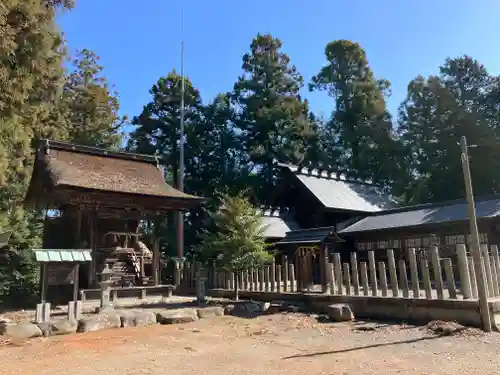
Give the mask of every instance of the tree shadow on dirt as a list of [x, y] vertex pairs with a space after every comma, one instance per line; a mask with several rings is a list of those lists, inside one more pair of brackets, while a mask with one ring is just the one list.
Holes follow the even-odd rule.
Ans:
[[337, 350], [321, 352], [295, 355], [281, 358], [284, 360], [300, 358], [314, 357], [319, 356], [333, 354], [337, 354], [350, 352], [373, 348], [391, 346], [405, 344], [415, 343], [421, 341], [425, 341], [433, 339], [438, 339], [444, 336], [440, 336], [433, 335], [414, 339], [384, 343], [369, 345]]

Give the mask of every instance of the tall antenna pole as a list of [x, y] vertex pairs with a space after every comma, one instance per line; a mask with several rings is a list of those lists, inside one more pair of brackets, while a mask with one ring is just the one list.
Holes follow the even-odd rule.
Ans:
[[[181, 89], [180, 112], [180, 130], [179, 153], [179, 165], [178, 188], [182, 193], [184, 190], [184, 94], [185, 90], [184, 67], [184, 50], [183, 27], [183, 10], [181, 7]], [[184, 228], [183, 215], [182, 211], [179, 211], [177, 217], [177, 257], [182, 258], [184, 257]]]

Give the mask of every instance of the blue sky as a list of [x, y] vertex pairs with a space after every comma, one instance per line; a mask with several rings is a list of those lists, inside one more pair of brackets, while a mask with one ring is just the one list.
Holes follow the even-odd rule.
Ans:
[[[468, 54], [482, 62], [492, 74], [500, 74], [500, 1], [496, 0], [398, 0], [310, 0], [255, 0], [248, 2], [229, 0], [142, 0], [77, 0], [76, 9], [60, 17], [59, 23], [65, 33], [71, 50], [87, 48], [97, 52], [105, 69], [104, 74], [120, 94], [121, 112], [131, 117], [140, 113], [142, 106], [150, 100], [149, 90], [159, 77], [180, 66], [180, 17], [182, 4], [184, 14], [185, 72], [201, 92], [204, 101], [209, 101], [216, 93], [230, 91], [241, 70], [241, 57], [249, 48], [252, 38], [259, 32], [272, 34], [283, 41], [283, 49], [304, 76], [306, 84], [324, 63], [324, 47], [328, 42], [338, 39], [349, 39], [360, 43], [365, 50], [375, 75], [391, 81], [393, 93], [388, 104], [393, 114], [405, 96], [408, 82], [418, 74], [426, 75], [436, 73], [438, 67], [447, 57]], [[304, 93], [316, 113], [326, 115], [332, 111], [332, 101], [323, 93], [310, 93], [304, 88]]]

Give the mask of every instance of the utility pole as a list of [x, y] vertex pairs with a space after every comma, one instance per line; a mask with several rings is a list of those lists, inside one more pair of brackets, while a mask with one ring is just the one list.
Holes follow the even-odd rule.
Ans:
[[475, 273], [477, 280], [479, 303], [479, 309], [481, 317], [483, 331], [492, 332], [492, 327], [487, 296], [487, 289], [484, 276], [484, 271], [483, 260], [481, 256], [478, 230], [473, 191], [468, 154], [468, 148], [465, 136], [462, 136], [460, 142], [462, 154], [461, 153], [461, 158], [465, 184], [470, 226], [472, 255], [473, 255]]
[[[181, 8], [181, 83], [180, 113], [180, 130], [179, 153], [179, 167], [178, 184], [177, 189], [183, 192], [184, 190], [184, 109], [184, 94], [185, 90], [184, 67], [184, 50], [183, 27], [183, 12]], [[177, 257], [182, 261], [184, 254], [184, 228], [183, 215], [182, 211], [177, 211]]]

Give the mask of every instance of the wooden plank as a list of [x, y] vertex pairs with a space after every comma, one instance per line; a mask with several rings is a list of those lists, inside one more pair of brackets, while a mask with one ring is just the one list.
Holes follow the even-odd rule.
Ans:
[[494, 296], [499, 296], [499, 286], [497, 282], [498, 278], [498, 265], [497, 265], [495, 257], [492, 255], [490, 255], [490, 259], [492, 278], [493, 291]]
[[491, 267], [489, 253], [488, 245], [482, 245], [480, 246], [481, 254], [484, 264], [485, 276], [485, 279], [487, 286], [488, 291], [487, 296], [489, 297], [493, 297], [494, 295], [493, 280]]
[[338, 253], [334, 253], [333, 257], [334, 261], [335, 274], [336, 278], [337, 290], [337, 294], [342, 295], [343, 293], [343, 287], [342, 268], [340, 254]]

